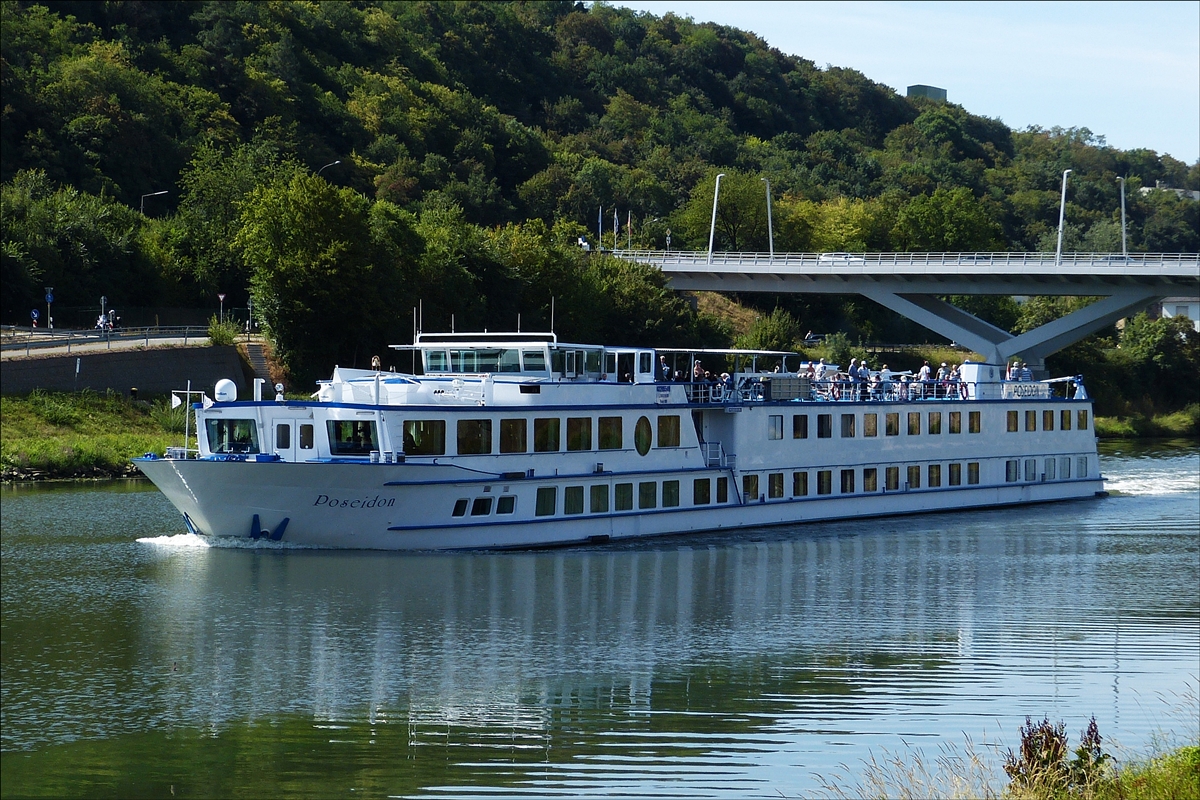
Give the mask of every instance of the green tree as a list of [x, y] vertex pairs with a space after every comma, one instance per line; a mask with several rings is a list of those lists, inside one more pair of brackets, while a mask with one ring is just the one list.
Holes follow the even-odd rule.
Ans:
[[1002, 229], [990, 216], [986, 208], [966, 188], [946, 189], [938, 188], [932, 195], [916, 197], [900, 208], [891, 234], [896, 246], [905, 251], [963, 252], [996, 250], [1002, 247]]
[[[724, 251], [766, 251], [768, 242], [765, 185], [758, 176], [731, 169], [727, 171], [721, 181], [717, 207], [714, 249]], [[675, 218], [675, 225], [692, 247], [706, 250], [712, 221], [712, 210], [716, 171], [708, 179], [696, 184], [687, 203], [680, 209]]]

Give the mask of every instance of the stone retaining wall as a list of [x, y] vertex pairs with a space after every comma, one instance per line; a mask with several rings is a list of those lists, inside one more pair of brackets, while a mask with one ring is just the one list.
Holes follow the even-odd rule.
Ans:
[[35, 389], [62, 391], [89, 389], [101, 392], [109, 389], [126, 394], [135, 386], [141, 395], [165, 394], [173, 390], [184, 389], [190, 379], [193, 388], [207, 392], [211, 398], [217, 380], [227, 378], [236, 382], [240, 398], [247, 397], [249, 382], [246, 377], [244, 363], [234, 346], [204, 346], [200, 347], [171, 347], [47, 357], [9, 358], [0, 362], [0, 391], [4, 394], [26, 394]]

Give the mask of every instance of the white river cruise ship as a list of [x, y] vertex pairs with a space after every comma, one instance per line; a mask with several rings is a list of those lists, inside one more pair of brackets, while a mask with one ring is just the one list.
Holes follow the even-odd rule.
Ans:
[[[182, 513], [188, 530], [204, 536], [263, 538], [322, 547], [389, 549], [518, 548], [604, 541], [697, 531], [979, 508], [1091, 497], [1103, 491], [1089, 401], [1079, 379], [1008, 381], [1003, 366], [965, 362], [956, 380], [922, 381], [877, 372], [868, 380], [847, 380], [833, 370], [813, 381], [796, 355], [761, 351], [661, 350], [562, 343], [554, 334], [419, 334], [411, 350], [416, 374], [336, 368], [309, 401], [238, 399], [232, 381], [219, 381], [215, 403], [195, 404], [198, 451], [174, 448], [163, 458], [149, 454], [136, 463]], [[695, 362], [720, 363], [730, 372], [717, 380], [689, 379], [704, 372]]]

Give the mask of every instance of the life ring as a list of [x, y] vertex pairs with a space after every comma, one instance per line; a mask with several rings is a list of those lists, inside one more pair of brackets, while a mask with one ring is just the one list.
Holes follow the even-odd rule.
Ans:
[[966, 400], [969, 398], [969, 390], [966, 382], [959, 382], [959, 392], [961, 399]]

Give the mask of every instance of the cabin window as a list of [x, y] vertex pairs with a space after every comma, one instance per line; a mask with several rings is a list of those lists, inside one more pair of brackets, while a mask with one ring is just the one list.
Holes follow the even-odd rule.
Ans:
[[[446, 451], [445, 442], [445, 430], [446, 424], [444, 420], [405, 420], [403, 424], [403, 450], [406, 455], [444, 455]], [[331, 443], [333, 437], [331, 432]]]
[[253, 454], [260, 453], [257, 436], [257, 424], [253, 419], [208, 418], [206, 422], [209, 446], [212, 453], [236, 453]]
[[1026, 459], [1024, 466], [1025, 482], [1032, 482], [1037, 480], [1037, 463], [1036, 459]]
[[962, 481], [962, 465], [959, 463], [951, 463], [948, 467], [948, 486], [960, 486]]
[[609, 509], [609, 487], [605, 484], [599, 484], [590, 486], [590, 513], [607, 513]]
[[980, 411], [969, 411], [968, 432], [972, 434], [977, 434], [981, 432]]
[[540, 487], [537, 491], [535, 512], [536, 516], [551, 516], [555, 514], [556, 510], [556, 487]]
[[941, 487], [942, 470], [940, 464], [930, 464], [927, 469], [928, 481], [928, 486], [931, 488]]
[[522, 370], [519, 356], [519, 351], [515, 349], [505, 349], [498, 351], [498, 371], [502, 373], [518, 373]]
[[948, 432], [951, 434], [961, 434], [961, 412], [953, 411], [949, 412], [948, 427]]
[[863, 419], [863, 433], [864, 437], [869, 438], [877, 437], [878, 433], [877, 418], [877, 413], [865, 413]]
[[719, 504], [728, 503], [729, 494], [728, 477], [719, 477], [716, 481], [716, 502]]
[[1062, 480], [1071, 479], [1071, 461], [1070, 457], [1062, 457], [1060, 460], [1060, 468], [1059, 470]]
[[592, 449], [592, 421], [590, 417], [583, 418], [567, 418], [567, 451], [586, 451]]
[[1036, 411], [1032, 410], [1026, 410], [1025, 415], [1025, 432], [1035, 432], [1037, 429], [1037, 418]]
[[809, 434], [808, 427], [808, 415], [804, 414], [793, 415], [792, 424], [792, 435], [794, 439], [807, 439]]
[[899, 491], [899, 467], [887, 467], [885, 470], [885, 491]]
[[291, 427], [290, 423], [276, 424], [276, 441], [275, 445], [276, 449], [291, 449]]
[[1088, 429], [1088, 411], [1080, 409], [1077, 414], [1077, 429], [1081, 431]]
[[647, 352], [638, 353], [638, 372], [641, 374], [652, 374], [652, 354]]
[[490, 454], [492, 450], [492, 424], [490, 419], [457, 420], [457, 451], [460, 455], [475, 454]]
[[615, 485], [615, 511], [627, 511], [633, 509], [633, 483], [619, 483]]
[[1007, 432], [1016, 432], [1019, 430], [1018, 425], [1018, 412], [1015, 410], [1009, 410], [1007, 413]]
[[979, 462], [968, 462], [967, 467], [967, 476], [969, 485], [977, 485], [980, 481], [980, 467]]
[[1054, 410], [1043, 410], [1043, 416], [1042, 427], [1044, 431], [1054, 431]]
[[299, 431], [299, 445], [300, 449], [314, 449], [314, 424], [301, 424]]
[[1046, 480], [1055, 480], [1056, 468], [1056, 459], [1052, 457], [1045, 459], [1044, 468], [1044, 475]]
[[809, 492], [808, 479], [808, 473], [805, 471], [798, 471], [793, 473], [792, 490], [792, 497], [798, 497], [807, 496]]
[[436, 350], [428, 350], [424, 352], [424, 360], [425, 370], [427, 373], [438, 372], [445, 372], [449, 370], [446, 351]]
[[515, 510], [516, 497], [511, 495], [498, 497], [496, 512], [498, 514], [512, 514]]
[[546, 362], [544, 350], [524, 350], [522, 353], [523, 371], [530, 372], [545, 373], [546, 369]]
[[758, 499], [759, 493], [759, 476], [755, 474], [743, 475], [743, 500], [747, 502]]
[[768, 415], [768, 440], [781, 440], [783, 437], [783, 415]]
[[372, 450], [379, 450], [375, 421], [352, 421], [330, 420], [327, 423], [331, 455], [369, 455]]
[[663, 415], [658, 418], [658, 447], [662, 448], [669, 447], [680, 447], [680, 417], [677, 415]]
[[[1086, 478], [1088, 474], [1088, 461], [1087, 457], [1079, 457], [1077, 461], [1076, 478]], [[1085, 411], [1080, 413], [1086, 413]]]
[[662, 503], [663, 507], [676, 507], [680, 505], [680, 482], [677, 480], [664, 480], [662, 487]]
[[638, 486], [638, 505], [639, 509], [652, 509], [656, 507], [657, 499], [657, 484], [653, 481], [640, 482]]
[[828, 470], [821, 470], [817, 472], [817, 495], [829, 495], [832, 491], [832, 471]]
[[606, 353], [604, 358], [605, 364], [604, 372], [612, 378], [616, 378], [617, 368], [617, 355], [614, 353]]
[[460, 498], [456, 500], [452, 513], [453, 517], [461, 517], [466, 515], [469, 502], [468, 498]]
[[619, 450], [623, 447], [622, 434], [622, 417], [599, 417], [598, 422], [599, 450]]
[[647, 455], [651, 447], [652, 439], [652, 430], [651, 425], [647, 417], [641, 416], [635, 425], [634, 440], [635, 447], [639, 455], [643, 456]]
[[942, 412], [929, 412], [928, 417], [928, 435], [941, 435], [942, 419]]
[[479, 497], [474, 499], [471, 510], [471, 516], [485, 516], [491, 513], [492, 497]]
[[909, 412], [907, 416], [907, 434], [911, 436], [921, 435], [921, 416], [920, 412]]
[[527, 419], [501, 419], [500, 424], [500, 453], [523, 453], [527, 451]]
[[853, 494], [855, 491], [855, 469], [844, 469], [840, 471], [841, 494]]
[[1064, 431], [1068, 431], [1072, 429], [1071, 411], [1068, 409], [1063, 409], [1060, 413], [1060, 429]]
[[1019, 467], [1020, 465], [1018, 460], [1006, 460], [1006, 482], [1015, 482], [1019, 480]]
[[560, 445], [560, 420], [556, 418], [534, 418], [534, 446], [535, 452], [558, 452]]
[[584, 486], [567, 486], [564, 491], [564, 514], [571, 515], [580, 514], [584, 513]]
[[921, 486], [921, 468], [918, 466], [909, 466], [907, 469], [907, 489], [919, 489]]
[[708, 505], [711, 501], [711, 479], [704, 478], [693, 480], [693, 505]]
[[818, 438], [831, 438], [832, 422], [832, 414], [818, 414], [817, 417], [818, 422], [817, 427], [817, 434]]
[[841, 414], [841, 438], [854, 438], [855, 434], [855, 414]]
[[773, 499], [784, 498], [784, 477], [783, 473], [773, 473], [768, 475], [768, 496]]
[[874, 492], [878, 491], [877, 468], [865, 468], [863, 471], [863, 492]]
[[887, 413], [885, 416], [885, 436], [899, 436], [899, 413]]

